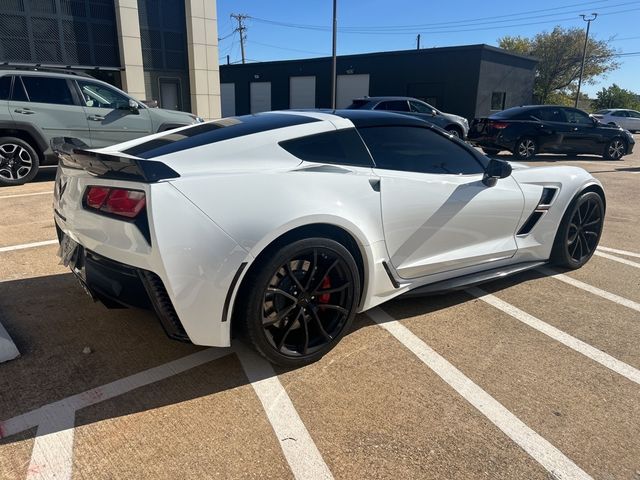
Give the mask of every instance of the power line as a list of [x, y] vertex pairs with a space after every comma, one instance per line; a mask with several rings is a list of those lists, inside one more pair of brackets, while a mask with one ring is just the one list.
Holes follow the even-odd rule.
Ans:
[[256, 41], [252, 39], [250, 43], [276, 49], [296, 52], [305, 53], [316, 55], [325, 55], [323, 56], [330, 55], [326, 52], [322, 52], [303, 50], [294, 48], [277, 46], [278, 45], [267, 44]]
[[[458, 28], [466, 25], [459, 25], [452, 28], [444, 27], [438, 27], [434, 24], [421, 26], [421, 33], [432, 34], [454, 33], [474, 31], [490, 30], [500, 28], [505, 28], [564, 22], [571, 21], [575, 21], [577, 17], [572, 16], [570, 17], [560, 17], [542, 21], [519, 23], [510, 23], [513, 22], [519, 22], [525, 19], [517, 19], [509, 20], [509, 25], [494, 25], [505, 21], [485, 22], [485, 26], [481, 26], [477, 28], [459, 29]], [[398, 27], [383, 27], [388, 29], [383, 31], [375, 30], [376, 27], [349, 27], [353, 30], [346, 30], [345, 27], [340, 28], [340, 32], [346, 34], [383, 35], [415, 34], [415, 29], [413, 26], [411, 30], [405, 30], [406, 26]], [[330, 27], [312, 26], [267, 20], [251, 16], [251, 20], [271, 25], [308, 30], [325, 31], [330, 31]], [[640, 7], [604, 13], [600, 15], [610, 15], [631, 12], [640, 10]], [[618, 7], [631, 4], [640, 5], [637, 1], [599, 7], [605, 9]], [[438, 31], [423, 31], [428, 28], [439, 29]], [[563, 15], [573, 12], [562, 12], [553, 15]], [[550, 15], [543, 15], [539, 17], [546, 17]], [[472, 26], [472, 24], [468, 24], [465, 26]], [[389, 30], [393, 28], [397, 30]]]
[[[576, 3], [552, 8], [524, 11], [519, 13], [515, 13], [495, 16], [474, 18], [465, 20], [438, 22], [427, 24], [419, 24], [396, 26], [346, 26], [340, 27], [340, 31], [367, 29], [391, 29], [395, 28], [408, 29], [418, 29], [426, 27], [433, 27], [441, 25], [450, 25], [463, 24], [471, 22], [481, 22], [485, 20], [492, 20], [498, 18], [505, 18], [519, 16], [527, 16], [533, 13], [547, 12], [555, 10], [562, 10], [573, 7], [583, 7], [587, 5], [607, 2], [607, 0], [596, 0], [594, 1]], [[331, 27], [324, 25], [297, 24], [293, 23], [252, 17], [252, 19], [260, 22], [292, 27], [325, 30], [330, 31]], [[559, 15], [557, 13], [550, 15]], [[571, 13], [569, 12], [560, 12], [563, 13]], [[636, 2], [628, 2], [631, 3], [638, 3]]]

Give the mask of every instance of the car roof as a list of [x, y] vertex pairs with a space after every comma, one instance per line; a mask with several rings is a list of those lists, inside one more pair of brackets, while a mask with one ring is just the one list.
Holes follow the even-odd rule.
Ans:
[[426, 126], [431, 127], [432, 124], [417, 117], [389, 111], [379, 110], [363, 110], [339, 109], [335, 110], [325, 109], [305, 110], [308, 112], [315, 112], [329, 114], [349, 120], [357, 127], [386, 126]]
[[366, 96], [364, 97], [359, 97], [352, 100], [357, 101], [387, 101], [408, 100], [419, 100], [413, 97], [401, 96], [376, 96], [370, 97]]

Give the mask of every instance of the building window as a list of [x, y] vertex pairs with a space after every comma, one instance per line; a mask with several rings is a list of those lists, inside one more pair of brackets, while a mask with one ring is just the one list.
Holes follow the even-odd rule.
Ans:
[[491, 102], [491, 109], [492, 111], [497, 110], [504, 110], [505, 106], [506, 96], [506, 92], [494, 92], [492, 93]]

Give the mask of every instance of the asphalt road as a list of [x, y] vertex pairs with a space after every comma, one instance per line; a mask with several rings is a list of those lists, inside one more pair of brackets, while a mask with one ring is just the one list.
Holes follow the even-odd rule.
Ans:
[[541, 156], [530, 165], [579, 165], [603, 181], [607, 194], [607, 212], [601, 248], [589, 264], [577, 272], [535, 271], [468, 291], [417, 299], [397, 299], [358, 317], [351, 332], [320, 362], [297, 370], [274, 369], [237, 342], [232, 349], [204, 349], [168, 340], [152, 314], [137, 310], [109, 310], [91, 301], [56, 257], [56, 239], [51, 207], [54, 170], [43, 171], [34, 183], [0, 190], [0, 319], [21, 352], [21, 358], [0, 364], [0, 475], [1, 479], [50, 478], [122, 479], [237, 478], [480, 478], [529, 479], [584, 478], [640, 480], [640, 189], [640, 152], [619, 161], [604, 161], [597, 157]]

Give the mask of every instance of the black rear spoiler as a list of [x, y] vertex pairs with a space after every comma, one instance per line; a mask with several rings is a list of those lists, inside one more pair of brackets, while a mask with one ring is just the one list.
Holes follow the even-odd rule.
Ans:
[[51, 146], [63, 166], [70, 168], [84, 170], [96, 176], [109, 179], [142, 181], [148, 183], [152, 183], [168, 179], [181, 177], [179, 174], [162, 162], [124, 157], [116, 155], [93, 152], [88, 150], [89, 146], [77, 138], [67, 137], [56, 137], [51, 140]]

